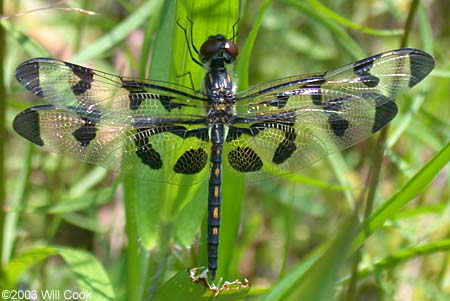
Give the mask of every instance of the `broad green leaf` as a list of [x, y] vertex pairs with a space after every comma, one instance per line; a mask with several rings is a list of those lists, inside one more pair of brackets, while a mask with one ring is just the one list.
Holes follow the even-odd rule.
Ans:
[[371, 214], [369, 218], [364, 221], [359, 227], [357, 236], [352, 245], [352, 249], [355, 250], [360, 247], [371, 234], [382, 227], [387, 220], [395, 217], [396, 213], [421, 193], [433, 181], [436, 176], [450, 161], [450, 142], [438, 153], [418, 172], [396, 193], [391, 197], [380, 207]]
[[206, 291], [206, 287], [200, 283], [197, 284], [192, 282], [188, 275], [187, 271], [180, 271], [163, 284], [153, 299], [153, 300], [157, 301], [176, 300], [190, 300], [194, 301], [203, 299], [202, 297]]
[[51, 256], [60, 255], [65, 261], [68, 267], [71, 271], [78, 286], [79, 292], [84, 291], [90, 294], [92, 300], [105, 301], [113, 301], [115, 298], [112, 285], [107, 274], [99, 262], [90, 254], [84, 251], [80, 250], [61, 247], [41, 247], [29, 249], [22, 254], [12, 259], [5, 269], [5, 284], [10, 288], [15, 288], [23, 272], [29, 269], [34, 265], [46, 259]]
[[58, 254], [58, 252], [55, 248], [51, 247], [41, 247], [37, 248], [31, 248], [27, 250], [23, 253], [15, 257], [9, 262], [4, 271], [6, 282], [10, 288], [15, 287], [20, 279], [22, 273], [41, 261], [51, 256]]
[[66, 262], [73, 274], [80, 290], [90, 293], [92, 300], [103, 301], [111, 301], [115, 300], [113, 288], [109, 278], [102, 266], [93, 256], [85, 251], [67, 248], [58, 247], [56, 249]]

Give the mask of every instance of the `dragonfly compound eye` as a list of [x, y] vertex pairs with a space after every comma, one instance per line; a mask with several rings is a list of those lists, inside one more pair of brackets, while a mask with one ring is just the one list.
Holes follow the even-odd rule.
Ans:
[[236, 45], [233, 41], [229, 40], [226, 40], [224, 44], [224, 48], [228, 56], [225, 56], [226, 60], [227, 58], [227, 63], [230, 63], [234, 61], [238, 54], [238, 49]]
[[238, 53], [238, 49], [232, 40], [227, 40], [223, 35], [219, 35], [209, 37], [207, 41], [203, 43], [200, 49], [199, 54], [200, 59], [204, 64], [213, 58], [217, 57], [225, 60], [226, 63], [230, 63], [234, 61]]

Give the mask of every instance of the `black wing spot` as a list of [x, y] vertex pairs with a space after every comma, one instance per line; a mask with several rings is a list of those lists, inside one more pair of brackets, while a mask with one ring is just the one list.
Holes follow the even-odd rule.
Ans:
[[141, 159], [142, 163], [148, 166], [152, 169], [159, 169], [162, 167], [163, 163], [160, 155], [153, 147], [149, 142], [148, 138], [150, 134], [147, 129], [138, 129], [134, 137], [135, 143], [137, 147], [136, 154]]
[[379, 78], [369, 73], [372, 68], [375, 61], [379, 59], [382, 55], [383, 54], [379, 54], [359, 61], [354, 63], [353, 68], [354, 73], [359, 76], [359, 81], [363, 83], [367, 86], [372, 88], [377, 86], [379, 82]]
[[[136, 153], [143, 163], [153, 169], [159, 169], [162, 167], [163, 163], [160, 155], [149, 142], [149, 137], [158, 134], [168, 132], [184, 139], [194, 136], [200, 139], [205, 137], [207, 134], [207, 128], [201, 128], [189, 131], [187, 131], [185, 127], [177, 125], [169, 125], [157, 127], [154, 120], [144, 118], [136, 120], [134, 125], [137, 131], [134, 137], [135, 143], [137, 147]], [[183, 166], [186, 170], [190, 167], [182, 165], [181, 161], [178, 167], [180, 171], [183, 170]], [[185, 159], [181, 159], [186, 161], [187, 156]]]
[[75, 95], [80, 95], [84, 93], [88, 90], [91, 89], [91, 85], [94, 80], [94, 70], [84, 67], [76, 65], [66, 62], [64, 62], [65, 65], [71, 69], [71, 70], [80, 80], [75, 84], [71, 87], [72, 91]]
[[334, 113], [329, 115], [328, 122], [333, 132], [336, 136], [340, 137], [344, 136], [346, 131], [349, 127], [349, 121], [345, 119], [338, 115], [338, 114]]
[[75, 139], [80, 143], [82, 147], [87, 147], [94, 138], [96, 137], [97, 127], [101, 117], [101, 112], [95, 109], [93, 110], [87, 110], [82, 107], [78, 107], [74, 110], [80, 118], [84, 121], [84, 125], [83, 125], [72, 133]]
[[82, 147], [87, 147], [90, 143], [96, 136], [96, 130], [97, 132], [96, 124], [84, 118], [83, 119], [85, 122], [85, 124], [76, 130], [72, 133], [73, 137], [79, 142]]
[[194, 174], [198, 173], [203, 170], [207, 163], [208, 156], [205, 150], [200, 148], [198, 149], [191, 149], [185, 152], [177, 161], [173, 168], [176, 173], [185, 174]]
[[398, 108], [394, 101], [388, 101], [375, 108], [375, 118], [374, 123], [372, 129], [372, 133], [375, 133], [389, 123], [396, 115], [398, 111]]
[[122, 80], [122, 88], [126, 89], [129, 93], [130, 109], [135, 110], [139, 109], [140, 106], [144, 100], [149, 99], [156, 99], [160, 101], [161, 105], [169, 112], [173, 109], [180, 108], [186, 104], [174, 103], [170, 101], [175, 98], [168, 96], [154, 93], [150, 93], [146, 90], [142, 88], [142, 84], [137, 82], [133, 81]]
[[285, 133], [285, 137], [279, 145], [276, 150], [272, 159], [273, 163], [277, 164], [281, 164], [287, 160], [289, 158], [290, 158], [293, 153], [297, 148], [296, 144], [295, 143], [296, 136], [295, 131], [293, 128], [292, 131], [286, 132]]
[[259, 156], [250, 147], [246, 147], [242, 148], [238, 146], [237, 148], [229, 152], [228, 156], [228, 160], [231, 166], [236, 170], [240, 172], [251, 172], [260, 170], [263, 166], [263, 163]]
[[136, 152], [137, 156], [141, 159], [142, 163], [148, 166], [152, 169], [160, 169], [162, 166], [162, 161], [160, 156], [158, 152], [153, 148], [151, 144], [146, 144], [138, 149]]
[[55, 108], [53, 105], [42, 105], [40, 106], [35, 106], [27, 109], [19, 113], [15, 118], [13, 122], [13, 127], [16, 132], [23, 137], [35, 144], [39, 146], [44, 146], [44, 142], [41, 136], [40, 131], [39, 110], [51, 110]]
[[376, 87], [379, 83], [380, 79], [377, 77], [367, 73], [362, 75], [358, 78], [360, 82], [364, 83], [367, 86], [371, 88], [372, 88]]

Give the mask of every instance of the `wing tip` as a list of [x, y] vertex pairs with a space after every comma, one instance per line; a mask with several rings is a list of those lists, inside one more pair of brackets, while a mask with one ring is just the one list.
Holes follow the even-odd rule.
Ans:
[[23, 86], [34, 94], [42, 98], [45, 96], [41, 87], [40, 88], [39, 73], [39, 65], [42, 61], [42, 58], [34, 58], [21, 63], [16, 69], [15, 76], [17, 81]]
[[413, 87], [431, 73], [435, 65], [434, 58], [428, 53], [424, 51], [416, 49], [410, 49], [409, 57], [410, 59], [411, 79], [410, 77], [409, 87]]
[[13, 125], [13, 129], [20, 135], [26, 139], [39, 146], [44, 146], [44, 142], [40, 134], [39, 119], [39, 110], [45, 110], [54, 109], [54, 106], [50, 105], [42, 105], [40, 106], [35, 106], [27, 109], [21, 112], [14, 118]]
[[17, 81], [28, 90], [37, 96], [43, 98], [45, 97], [44, 93], [40, 85], [39, 74], [39, 65], [44, 63], [45, 64], [54, 64], [60, 61], [50, 58], [38, 57], [40, 58], [33, 58], [25, 61], [19, 65], [16, 69], [15, 76]]

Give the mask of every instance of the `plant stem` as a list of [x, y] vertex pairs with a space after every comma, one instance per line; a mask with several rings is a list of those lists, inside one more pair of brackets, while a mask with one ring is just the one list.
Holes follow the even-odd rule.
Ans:
[[[2, 68], [0, 75], [0, 232], [0, 251], [3, 252], [3, 235], [5, 216], [5, 211], [2, 209], [5, 208], [6, 196], [5, 184], [6, 180], [5, 175], [5, 147], [6, 135], [7, 135], [5, 126], [6, 112], [6, 97], [4, 77], [4, 69]], [[4, 30], [2, 26], [0, 26], [0, 45], [3, 45], [0, 48], [0, 65], [4, 65], [4, 54], [5, 48], [5, 34]], [[0, 15], [3, 15], [3, 2], [4, 1], [0, 0]], [[3, 269], [3, 265], [7, 263], [3, 262], [0, 265], [0, 274], [2, 274]]]

